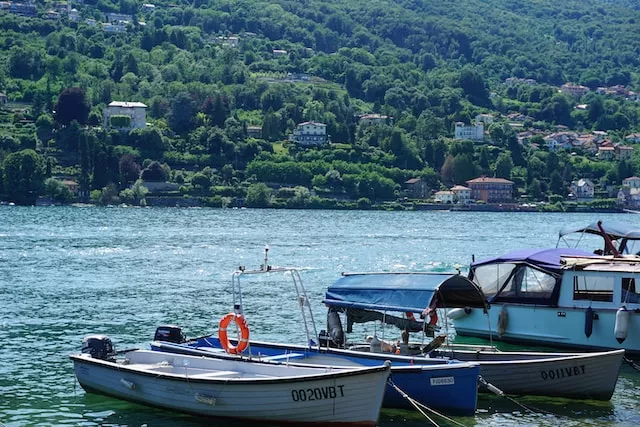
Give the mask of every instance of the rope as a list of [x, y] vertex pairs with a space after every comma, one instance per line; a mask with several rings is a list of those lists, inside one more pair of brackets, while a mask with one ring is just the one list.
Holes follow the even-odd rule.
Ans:
[[524, 405], [513, 398], [507, 395], [500, 389], [492, 384], [488, 382], [481, 376], [479, 376], [478, 381], [487, 388], [487, 389], [495, 394], [508, 400], [525, 410], [534, 413], [543, 413], [547, 415], [556, 415], [556, 414], [531, 406]]
[[424, 409], [444, 419], [449, 422], [458, 426], [465, 427], [464, 425], [430, 408], [418, 401], [414, 399], [396, 385], [390, 377], [388, 381], [390, 386], [396, 390], [401, 396], [409, 401], [413, 405], [415, 409], [419, 412], [432, 424], [437, 427], [440, 427], [435, 421], [424, 412]]
[[625, 356], [624, 357], [624, 361], [628, 363], [632, 368], [638, 371], [640, 371], [640, 365], [639, 365], [632, 360]]

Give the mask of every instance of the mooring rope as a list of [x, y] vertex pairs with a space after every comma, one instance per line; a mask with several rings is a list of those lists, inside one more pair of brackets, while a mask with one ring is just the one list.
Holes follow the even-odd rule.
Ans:
[[623, 357], [625, 361], [626, 362], [634, 369], [640, 371], [640, 365], [639, 365], [629, 358], [625, 356]]
[[424, 410], [426, 410], [444, 419], [449, 422], [458, 426], [465, 427], [464, 425], [444, 415], [414, 399], [396, 385], [390, 377], [388, 382], [401, 396], [409, 401], [413, 405], [415, 409], [419, 412], [432, 424], [437, 427], [439, 427], [435, 420], [434, 420], [426, 414]]
[[508, 400], [525, 410], [534, 413], [543, 413], [549, 415], [557, 415], [552, 413], [532, 406], [528, 406], [521, 403], [506, 394], [500, 389], [492, 384], [488, 382], [481, 376], [479, 376], [478, 381], [487, 388], [487, 389], [495, 394]]

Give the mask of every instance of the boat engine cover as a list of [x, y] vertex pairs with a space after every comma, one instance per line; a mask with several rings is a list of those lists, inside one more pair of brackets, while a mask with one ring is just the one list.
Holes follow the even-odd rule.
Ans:
[[90, 354], [92, 358], [104, 360], [110, 360], [114, 358], [115, 354], [114, 347], [110, 338], [104, 335], [89, 335], [84, 338], [82, 342], [82, 353]]
[[180, 344], [185, 342], [186, 340], [185, 336], [182, 331], [180, 327], [172, 325], [162, 325], [157, 328], [154, 337], [154, 341], [162, 341]]

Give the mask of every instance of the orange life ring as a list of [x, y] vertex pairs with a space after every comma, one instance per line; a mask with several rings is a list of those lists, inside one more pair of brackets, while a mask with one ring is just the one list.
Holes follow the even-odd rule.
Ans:
[[426, 308], [428, 309], [424, 310], [423, 315], [424, 317], [429, 316], [429, 320], [428, 324], [434, 326], [437, 324], [438, 319], [437, 312], [435, 308]]
[[[221, 345], [226, 352], [230, 354], [240, 354], [248, 347], [250, 331], [245, 318], [243, 315], [234, 313], [228, 313], [220, 320], [219, 327], [219, 340]], [[231, 322], [233, 320], [240, 329], [240, 336], [237, 346], [233, 346], [229, 340], [227, 332], [227, 328]]]
[[415, 321], [416, 320], [414, 315], [413, 312], [406, 312], [405, 314], [407, 319], [411, 321]]

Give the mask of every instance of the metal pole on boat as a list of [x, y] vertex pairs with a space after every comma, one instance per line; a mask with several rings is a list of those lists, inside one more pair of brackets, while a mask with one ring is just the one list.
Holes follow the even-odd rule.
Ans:
[[264, 251], [265, 255], [264, 259], [264, 263], [262, 267], [263, 272], [264, 271], [268, 271], [269, 270], [268, 261], [268, 256], [269, 246], [267, 245], [265, 245]]

